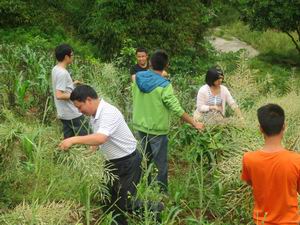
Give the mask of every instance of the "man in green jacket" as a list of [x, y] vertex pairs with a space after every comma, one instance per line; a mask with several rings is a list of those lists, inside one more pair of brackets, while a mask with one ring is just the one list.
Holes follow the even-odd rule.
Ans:
[[[171, 112], [199, 130], [203, 129], [203, 124], [195, 121], [183, 110], [178, 100], [174, 94], [172, 85], [169, 80], [168, 80], [162, 76], [163, 72], [168, 67], [168, 55], [163, 51], [159, 50], [154, 53], [150, 59], [151, 65], [151, 70], [144, 71], [136, 73], [136, 79], [133, 83], [133, 128], [137, 130], [140, 138], [143, 149], [147, 157], [147, 166], [154, 162], [158, 170], [157, 180], [161, 186], [161, 191], [168, 192], [168, 171], [167, 152], [168, 140], [167, 135], [170, 128], [170, 117]], [[149, 176], [148, 181], [151, 182], [151, 177]]]

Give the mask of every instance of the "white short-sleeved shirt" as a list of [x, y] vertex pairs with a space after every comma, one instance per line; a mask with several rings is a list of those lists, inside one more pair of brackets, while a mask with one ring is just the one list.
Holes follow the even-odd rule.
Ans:
[[108, 140], [103, 144], [99, 146], [104, 155], [109, 160], [121, 158], [131, 154], [136, 150], [137, 142], [127, 124], [126, 123], [122, 114], [117, 108], [101, 99], [95, 115], [95, 117], [91, 116], [91, 125], [94, 133], [100, 133], [108, 136]]
[[54, 100], [58, 116], [59, 119], [68, 120], [70, 120], [78, 117], [82, 115], [70, 100], [58, 100], [55, 96], [56, 89], [61, 91], [70, 93], [74, 90], [74, 86], [73, 82], [69, 73], [66, 69], [56, 65], [52, 70], [52, 85], [54, 96]]

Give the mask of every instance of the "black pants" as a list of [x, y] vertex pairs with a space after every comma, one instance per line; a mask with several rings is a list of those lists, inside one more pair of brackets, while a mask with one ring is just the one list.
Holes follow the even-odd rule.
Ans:
[[82, 114], [82, 116], [75, 118], [71, 120], [62, 120], [61, 118], [61, 121], [63, 125], [63, 129], [64, 139], [75, 136], [83, 136], [88, 134], [92, 132], [90, 132], [89, 122], [87, 118], [85, 118]]
[[112, 173], [118, 177], [113, 183], [112, 186], [109, 186], [109, 191], [111, 195], [111, 199], [106, 206], [106, 208], [109, 212], [112, 211], [116, 221], [118, 225], [127, 225], [128, 223], [124, 212], [131, 210], [132, 202], [129, 198], [129, 196], [136, 196], [136, 186], [140, 180], [141, 174], [141, 164], [142, 158], [139, 152], [137, 150], [130, 155], [123, 158], [109, 161], [108, 165], [110, 164], [109, 168], [113, 169]]

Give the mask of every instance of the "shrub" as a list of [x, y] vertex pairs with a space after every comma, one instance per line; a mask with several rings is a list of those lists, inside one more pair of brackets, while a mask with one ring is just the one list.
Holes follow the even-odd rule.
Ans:
[[142, 46], [150, 49], [161, 48], [166, 50], [171, 53], [180, 53], [188, 47], [199, 49], [199, 44], [202, 40], [206, 26], [209, 21], [211, 16], [208, 9], [201, 1], [191, 0], [183, 2], [175, 0], [169, 1], [139, 1], [131, 0], [129, 1], [120, 0], [116, 1], [99, 1], [95, 3], [91, 14], [88, 15], [86, 20], [80, 27], [80, 32], [84, 34], [97, 45], [102, 57], [110, 59], [120, 52], [122, 41], [130, 38], [136, 42], [137, 47]]

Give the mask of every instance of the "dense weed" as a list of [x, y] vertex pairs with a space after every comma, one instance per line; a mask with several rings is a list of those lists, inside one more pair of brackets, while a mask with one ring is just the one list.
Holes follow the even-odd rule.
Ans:
[[[1, 55], [1, 104], [5, 107], [1, 107], [0, 144], [1, 155], [0, 160], [1, 213], [0, 220], [7, 224], [13, 224], [19, 219], [19, 224], [110, 224], [113, 219], [112, 215], [101, 212], [101, 203], [108, 197], [105, 185], [113, 179], [104, 167], [104, 159], [98, 154], [89, 154], [87, 147], [76, 147], [67, 152], [58, 151], [57, 146], [62, 137], [55, 115], [50, 86], [50, 71], [55, 62], [47, 51], [37, 51], [27, 46], [0, 45], [7, 55]], [[285, 84], [278, 83], [271, 73], [263, 78], [259, 76], [260, 72], [251, 67], [251, 62], [240, 53], [232, 54], [216, 55], [219, 64], [225, 71], [225, 83], [242, 109], [244, 121], [238, 120], [228, 109], [228, 123], [221, 126], [209, 126], [200, 134], [174, 117], [171, 124], [169, 155], [170, 191], [169, 196], [160, 195], [156, 184], [148, 185], [146, 175], [138, 187], [138, 197], [146, 201], [163, 201], [166, 207], [162, 214], [162, 224], [247, 224], [251, 222], [251, 213], [252, 201], [250, 189], [240, 181], [241, 158], [245, 151], [258, 149], [262, 143], [262, 138], [258, 133], [256, 118], [256, 109], [263, 104], [271, 102], [281, 104], [286, 111], [288, 125], [284, 142], [286, 147], [299, 151], [300, 147], [299, 135], [300, 119], [299, 115], [300, 107], [298, 87], [300, 82], [295, 73], [288, 76]], [[131, 121], [131, 100], [130, 77], [127, 70], [118, 68], [113, 64], [104, 64], [93, 58], [83, 58], [77, 55], [74, 63], [70, 68], [73, 77], [93, 86], [103, 98], [117, 106], [124, 114], [129, 125]], [[198, 89], [203, 83], [203, 73], [198, 73], [181, 76], [175, 73], [171, 78], [177, 96], [187, 112], [192, 113], [195, 108], [195, 102]], [[155, 215], [147, 206], [144, 211], [133, 215], [129, 215], [131, 224], [157, 224]], [[286, 88], [278, 93], [277, 86]], [[145, 174], [153, 169], [144, 167]], [[37, 111], [32, 110], [35, 106]]]

